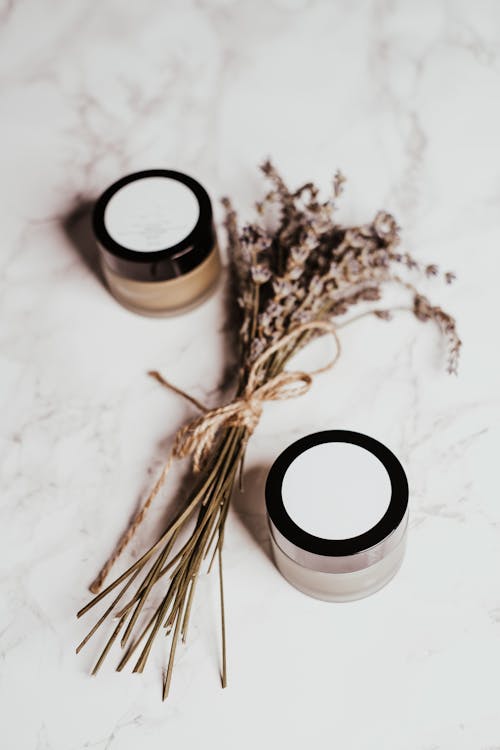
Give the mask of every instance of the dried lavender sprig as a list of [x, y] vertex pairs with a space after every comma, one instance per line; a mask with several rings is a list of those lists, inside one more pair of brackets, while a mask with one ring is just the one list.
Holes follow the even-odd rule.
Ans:
[[[397, 276], [391, 269], [393, 265], [402, 265], [411, 272], [418, 271], [428, 276], [435, 276], [439, 271], [435, 264], [422, 265], [407, 252], [399, 253], [400, 231], [395, 219], [387, 212], [379, 211], [371, 224], [354, 227], [339, 226], [334, 215], [336, 207], [334, 200], [323, 204], [318, 201], [319, 191], [309, 182], [292, 192], [272, 164], [267, 161], [261, 169], [274, 185], [259, 207], [262, 214], [267, 204], [279, 204], [281, 209], [281, 222], [274, 239], [274, 257], [268, 254], [265, 278], [260, 276], [258, 310], [256, 315], [255, 286], [250, 278], [260, 270], [252, 267], [252, 256], [246, 256], [247, 272], [240, 277], [249, 279], [248, 289], [243, 288], [243, 297], [253, 300], [251, 309], [242, 310], [242, 330], [251, 335], [243, 336], [242, 358], [248, 365], [269, 345], [275, 342], [291, 324], [305, 322], [326, 314], [338, 315], [346, 312], [349, 307], [360, 301], [373, 301], [382, 297], [382, 286], [395, 280]], [[459, 349], [455, 339], [454, 322], [450, 315], [446, 320], [435, 309], [433, 313], [441, 329], [450, 340], [451, 370], [455, 365]], [[264, 230], [257, 223], [246, 226], [244, 237], [256, 237]], [[322, 211], [322, 231], [312, 231], [313, 218]], [[340, 193], [345, 179], [338, 175], [334, 190], [335, 199]], [[336, 304], [325, 307], [321, 298], [327, 293]], [[448, 284], [453, 280], [454, 275], [449, 272], [443, 275]], [[233, 233], [237, 215], [232, 211]], [[310, 201], [304, 200], [304, 194], [310, 195]], [[366, 291], [357, 291], [358, 287], [366, 287]], [[283, 270], [280, 260], [286, 259]]]

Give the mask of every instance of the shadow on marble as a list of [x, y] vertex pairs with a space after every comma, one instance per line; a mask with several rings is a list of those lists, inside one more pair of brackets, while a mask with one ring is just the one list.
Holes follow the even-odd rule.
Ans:
[[100, 266], [96, 243], [92, 228], [92, 214], [93, 202], [87, 200], [80, 203], [75, 206], [70, 213], [62, 219], [62, 228], [70, 243], [82, 262], [101, 284], [105, 286], [104, 280]]
[[233, 494], [232, 503], [233, 512], [240, 521], [254, 541], [268, 559], [272, 561], [272, 556], [266, 512], [264, 489], [269, 466], [261, 465], [255, 465], [244, 472], [242, 493], [236, 486]]

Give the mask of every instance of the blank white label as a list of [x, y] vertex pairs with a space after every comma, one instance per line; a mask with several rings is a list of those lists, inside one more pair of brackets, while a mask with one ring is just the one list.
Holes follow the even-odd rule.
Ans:
[[174, 246], [187, 237], [194, 228], [199, 218], [199, 203], [194, 193], [184, 184], [174, 179], [156, 176], [136, 180], [127, 184], [113, 195], [106, 206], [104, 214], [104, 223], [110, 236], [122, 247], [139, 252], [153, 252]]
[[315, 536], [325, 539], [348, 539], [359, 535], [369, 530], [383, 517], [389, 506], [391, 495], [391, 482], [385, 467], [373, 454], [361, 447], [348, 443], [332, 443], [314, 446], [298, 456], [286, 470], [282, 485], [282, 497], [285, 509], [292, 520], [303, 530]]

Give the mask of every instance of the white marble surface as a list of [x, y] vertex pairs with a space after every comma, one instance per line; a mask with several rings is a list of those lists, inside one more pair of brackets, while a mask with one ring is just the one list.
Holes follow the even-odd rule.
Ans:
[[[301, 748], [317, 746], [362, 750], [489, 750], [500, 748], [500, 508], [498, 498], [498, 296], [500, 208], [500, 3], [453, 0], [347, 2], [294, 0], [157, 2], [4, 0], [0, 5], [0, 229], [1, 534], [0, 677], [1, 746], [5, 750], [151, 750], [158, 748]], [[160, 703], [161, 650], [143, 676], [113, 673], [111, 662], [96, 679], [87, 676], [99, 642], [76, 658], [74, 648], [91, 621], [75, 621], [75, 612], [86, 599], [86, 588], [159, 466], [175, 430], [193, 412], [144, 375], [152, 366], [212, 404], [219, 403], [225, 344], [222, 293], [186, 316], [159, 321], [137, 317], [118, 307], [97, 279], [86, 206], [112, 180], [139, 167], [168, 166], [191, 172], [206, 184], [214, 199], [229, 192], [245, 216], [262, 188], [255, 167], [268, 154], [293, 182], [313, 178], [326, 187], [337, 166], [349, 177], [341, 214], [344, 221], [367, 220], [379, 206], [394, 212], [403, 228], [404, 244], [420, 257], [457, 270], [458, 282], [447, 289], [434, 282], [431, 295], [457, 315], [465, 347], [458, 379], [446, 376], [437, 332], [406, 316], [388, 324], [368, 318], [344, 334], [343, 360], [300, 401], [268, 405], [249, 450], [245, 495], [235, 499], [225, 549], [230, 687], [220, 689], [216, 580], [202, 579], [189, 644], [179, 652], [170, 700]], [[398, 576], [385, 590], [359, 603], [335, 606], [309, 599], [288, 586], [270, 562], [261, 491], [265, 472], [280, 449], [298, 435], [329, 426], [362, 430], [385, 441], [404, 461], [411, 484], [411, 526], [407, 558]], [[175, 480], [152, 512], [129, 556], [151, 539], [174, 492]]]

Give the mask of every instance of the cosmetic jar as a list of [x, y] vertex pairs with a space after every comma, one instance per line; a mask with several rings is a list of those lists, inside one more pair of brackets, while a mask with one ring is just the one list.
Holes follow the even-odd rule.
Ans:
[[330, 430], [309, 435], [294, 442], [276, 459], [268, 474], [265, 491], [267, 512], [274, 560], [282, 575], [294, 586], [310, 596], [329, 601], [347, 601], [362, 598], [380, 589], [395, 575], [403, 560], [408, 520], [408, 484], [404, 470], [395, 455], [379, 441], [360, 433], [342, 430]]
[[172, 170], [152, 169], [127, 175], [110, 186], [97, 200], [93, 214], [93, 227], [98, 246], [102, 271], [110, 291], [119, 302], [134, 312], [154, 316], [166, 315], [198, 304], [213, 290], [219, 277], [221, 268], [210, 199], [202, 185], [190, 176]]

